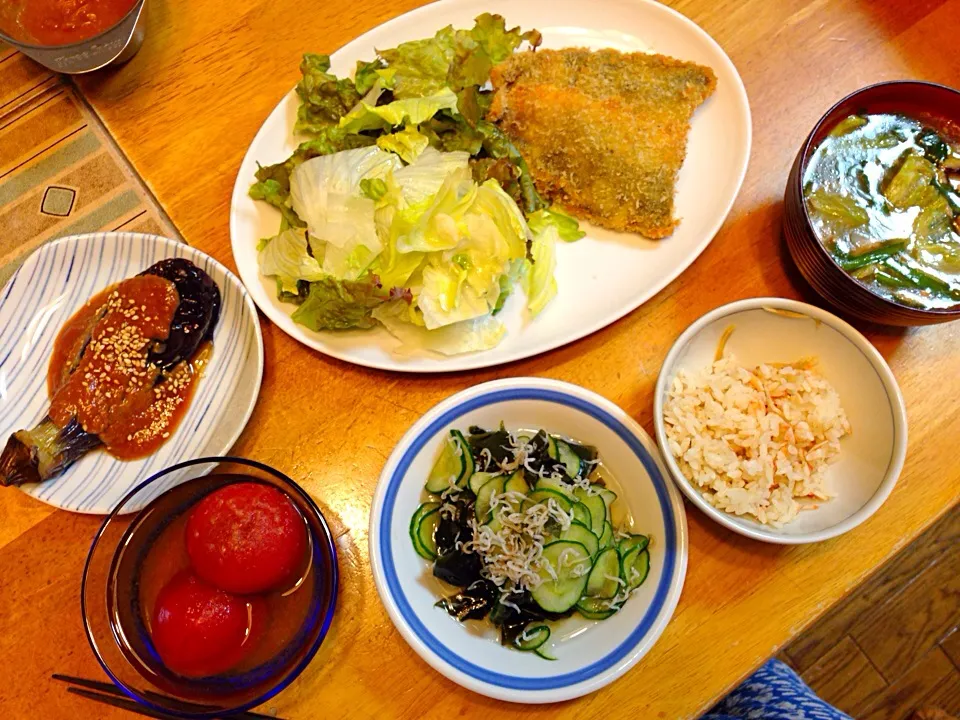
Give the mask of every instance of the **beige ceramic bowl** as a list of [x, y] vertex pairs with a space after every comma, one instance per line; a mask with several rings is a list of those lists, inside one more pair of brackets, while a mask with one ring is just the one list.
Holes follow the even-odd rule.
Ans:
[[[907, 444], [907, 421], [903, 398], [887, 362], [861, 333], [829, 312], [801, 302], [779, 298], [751, 298], [719, 307], [694, 322], [676, 341], [665, 360], [656, 384], [654, 417], [656, 436], [669, 472], [687, 498], [713, 520], [738, 533], [762, 541], [785, 544], [801, 544], [829, 539], [851, 530], [872, 515], [889, 496], [902, 470]], [[712, 363], [723, 330], [732, 324], [735, 328], [725, 347], [741, 363], [748, 366], [768, 362], [788, 362], [812, 355], [818, 359], [820, 372], [837, 390], [854, 431], [841, 440], [841, 457], [827, 470], [827, 485], [837, 496], [780, 528], [763, 525], [746, 516], [737, 516], [721, 511], [704, 500], [699, 490], [683, 475], [669, 448], [662, 414], [669, 387], [679, 370], [698, 370]]]

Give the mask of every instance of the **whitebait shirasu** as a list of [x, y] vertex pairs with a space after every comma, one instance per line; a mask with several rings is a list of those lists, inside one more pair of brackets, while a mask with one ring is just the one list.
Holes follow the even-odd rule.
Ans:
[[520, 509], [527, 498], [523, 493], [505, 492], [491, 495], [491, 508], [502, 526], [496, 531], [488, 525], [481, 525], [471, 518], [468, 523], [472, 531], [472, 539], [462, 546], [463, 552], [479, 554], [484, 564], [481, 574], [502, 589], [502, 596], [533, 589], [542, 582], [539, 573], [542, 563], [542, 552], [545, 541], [547, 523], [553, 520], [563, 529], [568, 529], [573, 519], [572, 513], [567, 513], [552, 498], [543, 504], [534, 504], [524, 510]]
[[[411, 531], [418, 552], [433, 559], [435, 576], [463, 588], [457, 595], [444, 599], [441, 605], [460, 620], [488, 616], [501, 629], [501, 643], [536, 652], [549, 637], [551, 628], [538, 623], [577, 611], [589, 620], [603, 620], [619, 610], [644, 580], [649, 569], [648, 538], [614, 525], [616, 492], [608, 486], [595, 448], [540, 431], [514, 435], [502, 428], [496, 431], [470, 428], [469, 440], [459, 431], [450, 431], [456, 440], [435, 467], [425, 488], [431, 493], [415, 515]], [[442, 535], [435, 534], [439, 522], [454, 522], [456, 529], [446, 524]], [[459, 464], [460, 472], [450, 473]]]

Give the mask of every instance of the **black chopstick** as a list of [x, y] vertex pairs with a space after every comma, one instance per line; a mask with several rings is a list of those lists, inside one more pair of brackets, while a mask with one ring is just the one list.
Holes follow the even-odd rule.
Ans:
[[69, 686], [66, 691], [74, 694], [112, 706], [127, 710], [140, 715], [153, 718], [160, 720], [177, 720], [176, 716], [155, 710], [142, 705], [133, 700], [116, 696], [112, 694], [107, 694], [85, 689], [79, 687]]
[[[177, 720], [176, 716], [146, 707], [130, 698], [121, 690], [111, 683], [61, 674], [52, 674], [53, 679], [79, 686], [80, 688], [68, 687], [67, 691], [81, 696], [126, 709], [139, 714], [164, 720]], [[275, 716], [249, 711], [229, 716], [230, 720], [283, 720]], [[153, 699], [178, 702], [173, 699], [154, 692], [144, 691], [144, 696]], [[193, 705], [194, 710], [202, 710], [205, 706], [199, 705]]]
[[[130, 699], [125, 693], [112, 683], [59, 674], [53, 674], [52, 678], [123, 698]], [[161, 694], [149, 691], [141, 691], [143, 695], [149, 699], [180, 705], [184, 711], [195, 711], [217, 710], [212, 706], [207, 706], [195, 703], [185, 703]], [[264, 717], [276, 720], [270, 716], [260, 716], [255, 713], [251, 713], [246, 717]], [[243, 714], [237, 717], [242, 718]]]

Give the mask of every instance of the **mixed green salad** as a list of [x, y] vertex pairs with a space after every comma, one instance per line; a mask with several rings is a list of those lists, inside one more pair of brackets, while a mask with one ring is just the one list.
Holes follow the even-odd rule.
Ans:
[[603, 620], [615, 614], [646, 579], [650, 569], [649, 538], [617, 527], [613, 516], [625, 514], [616, 506], [617, 494], [607, 486], [597, 449], [545, 432], [509, 432], [502, 426], [494, 431], [472, 426], [466, 435], [452, 429], [425, 484], [425, 501], [417, 508], [410, 522], [410, 538], [417, 553], [433, 563], [433, 576], [461, 589], [436, 603], [459, 621], [486, 618], [499, 629], [501, 644], [552, 659], [545, 646], [552, 632], [546, 622], [567, 617], [576, 612], [590, 620]]
[[371, 62], [358, 62], [353, 80], [332, 75], [328, 56], [309, 54], [303, 57], [295, 133], [306, 138], [285, 162], [259, 167], [250, 196], [274, 206], [283, 214], [278, 234], [259, 243], [260, 273], [275, 278], [279, 299], [297, 305], [292, 319], [314, 331], [383, 326], [408, 346], [452, 354], [495, 347], [506, 331], [496, 316], [517, 284], [525, 291], [529, 313], [537, 315], [556, 293], [554, 244], [583, 236], [575, 219], [547, 206], [538, 194], [523, 158], [505, 135], [484, 117], [492, 99], [488, 86], [491, 69], [524, 45], [537, 48], [541, 36], [534, 30], [507, 29], [503, 17], [483, 13], [470, 30], [441, 29], [434, 37], [379, 51]]

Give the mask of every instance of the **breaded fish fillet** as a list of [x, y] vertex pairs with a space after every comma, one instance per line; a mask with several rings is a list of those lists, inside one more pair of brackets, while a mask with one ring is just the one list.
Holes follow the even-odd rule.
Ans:
[[716, 89], [716, 77], [709, 68], [659, 55], [573, 48], [519, 52], [494, 68], [491, 81], [496, 92], [488, 115], [515, 143], [528, 164], [539, 192], [579, 217], [614, 230], [638, 232], [654, 239], [669, 236], [678, 222], [673, 215], [675, 183], [686, 152], [686, 141], [693, 113]]

